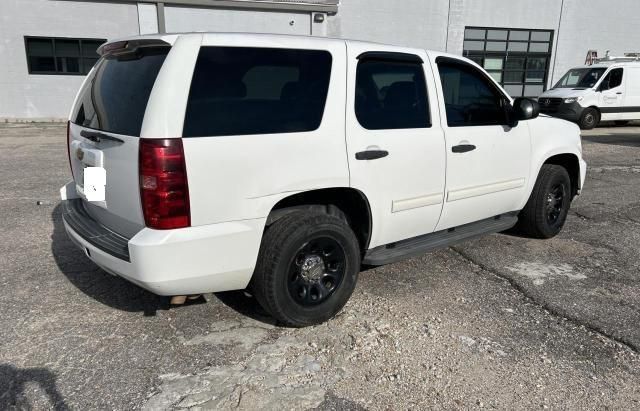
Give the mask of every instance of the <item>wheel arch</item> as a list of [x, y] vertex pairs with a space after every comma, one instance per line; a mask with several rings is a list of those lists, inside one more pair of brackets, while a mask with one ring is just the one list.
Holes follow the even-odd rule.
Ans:
[[598, 106], [594, 105], [589, 105], [591, 106], [586, 107], [586, 109], [592, 109], [596, 111], [598, 116], [598, 120], [601, 120], [602, 115], [602, 111], [601, 110]]
[[362, 252], [367, 250], [371, 239], [372, 231], [372, 214], [369, 201], [365, 194], [359, 190], [349, 187], [333, 187], [305, 191], [293, 194], [282, 199], [275, 204], [270, 211], [265, 225], [268, 227], [283, 217], [293, 212], [304, 210], [316, 210], [342, 218], [350, 225], [359, 241]]
[[571, 192], [572, 198], [577, 195], [581, 187], [580, 161], [577, 155], [573, 153], [559, 153], [561, 154], [556, 154], [549, 157], [543, 162], [538, 170], [538, 175], [543, 164], [551, 164], [561, 166], [565, 168], [569, 175], [571, 183]]

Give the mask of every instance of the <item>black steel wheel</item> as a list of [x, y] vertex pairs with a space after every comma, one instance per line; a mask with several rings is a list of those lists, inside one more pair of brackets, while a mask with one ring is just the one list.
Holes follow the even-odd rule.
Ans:
[[559, 183], [552, 187], [546, 198], [546, 203], [547, 223], [552, 226], [556, 224], [561, 217], [564, 209], [564, 204], [567, 200], [566, 189], [565, 184]]
[[580, 128], [584, 130], [590, 130], [596, 127], [600, 121], [600, 114], [596, 109], [592, 108], [586, 108], [583, 112], [580, 118], [579, 123]]
[[345, 218], [314, 211], [300, 211], [289, 214], [272, 224], [264, 234], [256, 268], [251, 283], [251, 287], [257, 300], [272, 316], [285, 325], [297, 327], [319, 324], [331, 318], [343, 308], [354, 290], [360, 267], [361, 256], [359, 242]]
[[289, 269], [289, 281], [288, 286], [289, 292], [295, 301], [304, 306], [314, 306], [327, 300], [340, 285], [343, 279], [346, 265], [345, 252], [339, 242], [330, 237], [319, 237], [311, 240], [302, 246], [292, 260]]
[[566, 221], [572, 197], [571, 183], [569, 175], [566, 169], [560, 165], [544, 164], [541, 169], [530, 198], [520, 214], [517, 229], [526, 235], [536, 238], [551, 238], [557, 235], [562, 229]]

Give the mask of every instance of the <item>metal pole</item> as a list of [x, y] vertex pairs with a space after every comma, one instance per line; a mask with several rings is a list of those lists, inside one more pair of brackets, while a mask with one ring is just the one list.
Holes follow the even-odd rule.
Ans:
[[157, 12], [158, 28], [158, 32], [163, 34], [166, 33], [165, 15], [164, 4], [165, 3], [159, 2], [161, 3], [157, 3]]

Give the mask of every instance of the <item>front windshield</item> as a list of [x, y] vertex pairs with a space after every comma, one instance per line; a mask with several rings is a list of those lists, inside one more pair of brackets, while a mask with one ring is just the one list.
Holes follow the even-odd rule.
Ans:
[[566, 73], [554, 87], [555, 88], [589, 88], [593, 87], [605, 72], [607, 68], [582, 68], [580, 69], [573, 69]]

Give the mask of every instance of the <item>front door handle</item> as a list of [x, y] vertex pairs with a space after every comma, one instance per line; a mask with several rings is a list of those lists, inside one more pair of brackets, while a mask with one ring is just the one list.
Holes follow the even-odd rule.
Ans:
[[389, 155], [389, 152], [384, 150], [368, 150], [360, 152], [359, 152], [355, 154], [355, 158], [358, 160], [373, 160], [383, 158]]
[[452, 147], [452, 152], [455, 153], [464, 153], [472, 151], [476, 149], [476, 146], [471, 144], [461, 144]]

